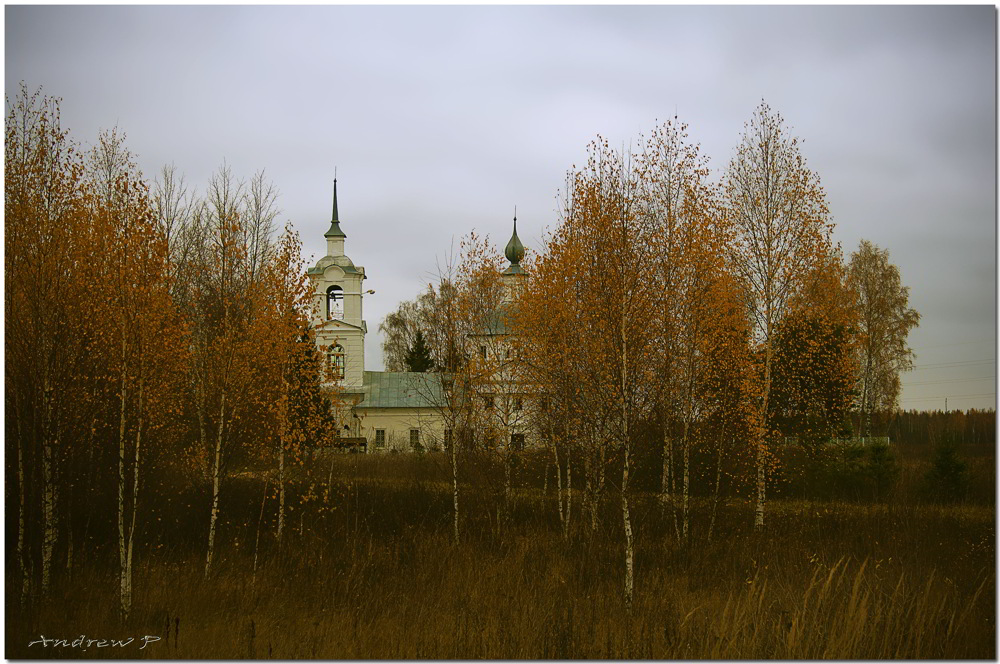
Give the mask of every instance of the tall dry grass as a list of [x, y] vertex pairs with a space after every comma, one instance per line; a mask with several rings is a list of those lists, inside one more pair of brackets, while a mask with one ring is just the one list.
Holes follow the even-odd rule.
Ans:
[[[561, 538], [554, 503], [537, 487], [519, 494], [512, 527], [502, 532], [495, 516], [495, 495], [488, 486], [464, 485], [463, 543], [456, 547], [450, 540], [450, 498], [433, 457], [334, 458], [334, 491], [327, 504], [317, 498], [290, 510], [286, 540], [280, 548], [274, 540], [274, 501], [266, 502], [255, 571], [252, 564], [264, 481], [247, 476], [230, 482], [219, 532], [219, 563], [211, 577], [204, 579], [200, 529], [189, 527], [191, 506], [200, 500], [199, 494], [156, 505], [136, 574], [135, 611], [127, 626], [117, 620], [113, 548], [100, 548], [57, 582], [52, 598], [21, 611], [8, 575], [6, 657], [231, 658], [329, 659], [472, 658], [838, 659], [995, 657], [995, 539], [993, 507], [774, 501], [765, 532], [752, 531], [751, 506], [733, 499], [721, 506], [714, 543], [704, 541], [708, 503], [696, 503], [694, 539], [689, 546], [676, 545], [656, 499], [636, 495], [636, 601], [630, 615], [622, 604], [622, 547], [614, 503], [609, 500], [595, 534], [579, 523], [569, 542]], [[40, 637], [139, 638], [147, 634], [161, 637], [144, 649], [106, 650], [27, 646]], [[289, 488], [292, 496], [313, 495], [308, 476]]]

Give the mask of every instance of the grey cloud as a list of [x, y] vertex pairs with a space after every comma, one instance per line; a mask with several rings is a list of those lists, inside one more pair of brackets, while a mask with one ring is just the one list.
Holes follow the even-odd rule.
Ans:
[[720, 174], [755, 107], [763, 97], [785, 117], [827, 189], [839, 239], [848, 255], [863, 236], [890, 250], [925, 317], [918, 336], [926, 345], [995, 336], [996, 148], [996, 10], [992, 7], [511, 6], [107, 7], [7, 6], [5, 92], [13, 97], [19, 80], [64, 98], [63, 118], [77, 140], [92, 143], [99, 129], [119, 124], [149, 177], [164, 163], [174, 162], [199, 189], [224, 158], [244, 178], [263, 167], [282, 192], [280, 206], [301, 232], [307, 254], [322, 255], [334, 167], [339, 167], [341, 205], [350, 256], [366, 267], [379, 294], [365, 305], [371, 331], [368, 358], [378, 366], [377, 322], [401, 300], [412, 297], [452, 241], [474, 226], [503, 245], [516, 203], [521, 237], [541, 242], [544, 227], [553, 225], [565, 171], [586, 159], [586, 144], [600, 132], [614, 145], [627, 144], [677, 112]]

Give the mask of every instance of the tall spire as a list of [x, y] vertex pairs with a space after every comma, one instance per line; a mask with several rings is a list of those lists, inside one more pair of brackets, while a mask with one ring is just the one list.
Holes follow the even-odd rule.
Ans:
[[333, 194], [333, 204], [331, 224], [330, 229], [323, 235], [326, 237], [346, 237], [346, 234], [340, 229], [337, 198], [337, 179], [335, 174]]
[[339, 221], [338, 215], [337, 194], [337, 179], [335, 174], [334, 184], [333, 203], [332, 221]]

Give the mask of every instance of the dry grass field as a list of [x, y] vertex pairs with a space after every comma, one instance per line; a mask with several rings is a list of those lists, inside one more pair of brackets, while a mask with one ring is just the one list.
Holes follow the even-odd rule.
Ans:
[[[595, 533], [578, 514], [569, 540], [561, 537], [552, 488], [542, 483], [543, 464], [522, 466], [511, 526], [502, 533], [496, 523], [495, 490], [470, 468], [462, 487], [463, 541], [456, 547], [451, 540], [451, 498], [446, 454], [343, 456], [315, 463], [316, 473], [301, 473], [290, 487], [291, 505], [283, 547], [275, 542], [276, 500], [268, 499], [260, 510], [265, 480], [253, 472], [232, 478], [224, 488], [218, 563], [206, 579], [203, 568], [203, 513], [207, 514], [207, 488], [178, 482], [172, 500], [145, 499], [148, 513], [137, 557], [135, 609], [127, 626], [117, 616], [116, 549], [99, 545], [78, 554], [71, 570], [61, 570], [49, 600], [20, 609], [8, 564], [6, 650], [7, 658], [347, 658], [540, 658], [769, 659], [996, 658], [995, 509], [987, 494], [948, 505], [918, 500], [906, 491], [907, 473], [928, 460], [903, 458], [898, 490], [881, 500], [835, 500], [776, 495], [761, 533], [752, 529], [752, 505], [733, 495], [721, 504], [713, 542], [705, 541], [708, 497], [695, 497], [691, 543], [679, 547], [652, 492], [635, 492], [636, 598], [631, 614], [623, 607], [621, 522], [611, 486]], [[97, 646], [97, 639], [137, 639], [125, 646]]]

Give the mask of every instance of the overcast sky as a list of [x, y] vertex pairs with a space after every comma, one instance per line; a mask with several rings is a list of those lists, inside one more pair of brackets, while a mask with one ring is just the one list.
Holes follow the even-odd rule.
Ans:
[[414, 298], [469, 229], [488, 234], [501, 248], [508, 241], [515, 204], [521, 241], [535, 249], [556, 220], [557, 194], [568, 168], [585, 160], [587, 143], [598, 135], [625, 146], [676, 113], [721, 174], [757, 104], [764, 98], [802, 140], [807, 164], [821, 175], [836, 225], [835, 237], [849, 257], [863, 237], [888, 250], [923, 320], [911, 336], [918, 368], [904, 377], [903, 408], [951, 408], [996, 406], [996, 10], [992, 7], [683, 7], [515, 6], [165, 7], [5, 6], [5, 92], [12, 100], [20, 82], [62, 99], [62, 121], [79, 143], [92, 144], [100, 130], [118, 126], [147, 177], [172, 162], [199, 191], [224, 160], [243, 178], [262, 168], [280, 191], [281, 222], [288, 220], [300, 231], [309, 263], [324, 255], [335, 167], [346, 253], [368, 273], [366, 369], [382, 369], [378, 323], [403, 300]]

